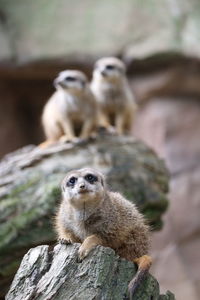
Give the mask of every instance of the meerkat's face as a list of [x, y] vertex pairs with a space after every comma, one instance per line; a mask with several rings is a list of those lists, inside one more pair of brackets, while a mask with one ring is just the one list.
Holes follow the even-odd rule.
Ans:
[[78, 207], [82, 207], [84, 203], [92, 205], [93, 203], [96, 205], [101, 202], [104, 198], [105, 192], [105, 181], [103, 175], [95, 170], [90, 168], [82, 169], [70, 172], [67, 175], [64, 179], [62, 185], [62, 190], [64, 198], [65, 199], [70, 202], [73, 206]]
[[68, 91], [83, 91], [86, 87], [88, 84], [88, 80], [85, 74], [80, 71], [74, 70], [67, 70], [59, 73], [58, 77], [54, 80], [54, 87], [55, 85], [56, 89], [60, 89]]
[[107, 58], [103, 58], [97, 61], [95, 65], [93, 75], [93, 79], [99, 80], [110, 81], [118, 81], [122, 79], [124, 77], [126, 70], [124, 63], [120, 60], [114, 57], [109, 57]]

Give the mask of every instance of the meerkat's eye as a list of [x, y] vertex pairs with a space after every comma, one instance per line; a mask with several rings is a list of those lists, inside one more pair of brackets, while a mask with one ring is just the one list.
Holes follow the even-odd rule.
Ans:
[[67, 186], [71, 186], [74, 185], [77, 179], [76, 177], [72, 177], [68, 180], [67, 185]]
[[68, 76], [64, 79], [67, 81], [72, 81], [70, 82], [76, 81], [76, 78], [75, 78], [71, 76]]
[[97, 176], [96, 176], [92, 174], [87, 174], [85, 177], [85, 178], [88, 182], [93, 183], [97, 181], [98, 181], [98, 180]]
[[108, 70], [114, 70], [115, 68], [115, 66], [111, 65], [107, 65], [106, 68]]

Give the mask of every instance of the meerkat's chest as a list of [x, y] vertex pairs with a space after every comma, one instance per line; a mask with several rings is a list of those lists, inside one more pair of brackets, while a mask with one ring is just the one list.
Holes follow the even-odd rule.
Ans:
[[80, 106], [79, 99], [69, 94], [63, 94], [62, 97], [59, 98], [58, 104], [58, 108], [61, 113], [66, 114], [69, 112], [76, 112], [79, 108]]
[[87, 115], [89, 115], [91, 112], [91, 108], [90, 106], [84, 98], [79, 98], [71, 95], [67, 95], [62, 101], [60, 104], [60, 110], [61, 110], [63, 115], [68, 115], [71, 119], [83, 121]]
[[77, 237], [82, 241], [86, 238], [88, 234], [87, 229], [85, 225], [84, 216], [82, 212], [77, 212], [76, 215], [71, 216], [71, 217], [67, 226], [67, 227], [71, 227], [70, 228]]
[[109, 109], [109, 106], [112, 111], [113, 107], [122, 109], [126, 101], [125, 96], [125, 95], [122, 90], [117, 88], [118, 87], [108, 86], [104, 86], [106, 87], [102, 87], [102, 91], [100, 95], [100, 102]]
[[99, 222], [101, 222], [101, 217], [98, 215], [93, 215], [88, 217], [84, 212], [80, 211], [79, 212], [78, 211], [74, 217], [73, 215], [73, 221], [71, 224], [73, 223], [73, 228], [72, 228], [75, 235], [81, 239], [82, 241], [88, 236], [96, 232], [96, 228], [98, 227]]

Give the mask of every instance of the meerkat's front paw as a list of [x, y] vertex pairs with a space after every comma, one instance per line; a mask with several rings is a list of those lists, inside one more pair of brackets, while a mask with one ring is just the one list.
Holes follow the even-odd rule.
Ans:
[[102, 135], [108, 134], [112, 135], [116, 135], [117, 133], [115, 127], [111, 126], [106, 127], [102, 126], [101, 125], [98, 129], [99, 134]]
[[55, 145], [54, 144], [57, 142], [48, 140], [46, 141], [45, 141], [37, 146], [40, 148], [43, 149], [50, 147], [49, 146]]
[[73, 137], [69, 138], [69, 137], [65, 135], [63, 136], [58, 140], [62, 143], [78, 143], [82, 140], [81, 139], [77, 137]]
[[78, 261], [81, 262], [89, 253], [91, 249], [87, 248], [86, 248], [82, 245], [81, 245], [78, 252]]
[[58, 241], [58, 243], [68, 245], [72, 244], [72, 243], [70, 239], [59, 238]]
[[109, 126], [107, 129], [107, 131], [109, 134], [116, 135], [117, 133], [117, 131], [115, 127], [113, 126]]
[[72, 142], [72, 138], [67, 137], [69, 136], [64, 135], [60, 137], [59, 140], [61, 143], [67, 143]]

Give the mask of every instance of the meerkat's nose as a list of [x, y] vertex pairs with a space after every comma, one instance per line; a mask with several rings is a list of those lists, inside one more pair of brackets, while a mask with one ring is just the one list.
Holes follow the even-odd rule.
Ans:
[[106, 74], [105, 70], [101, 70], [101, 75], [105, 77], [106, 75]]
[[79, 188], [81, 189], [85, 189], [85, 182], [84, 184], [83, 182], [79, 184]]

